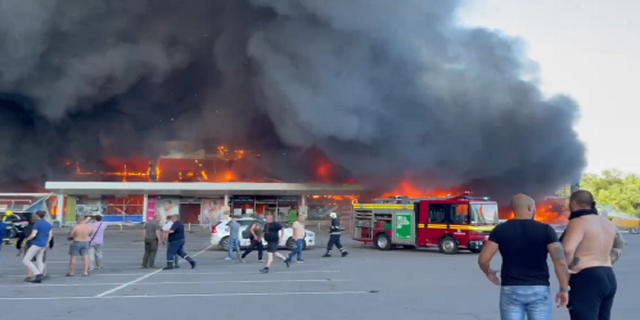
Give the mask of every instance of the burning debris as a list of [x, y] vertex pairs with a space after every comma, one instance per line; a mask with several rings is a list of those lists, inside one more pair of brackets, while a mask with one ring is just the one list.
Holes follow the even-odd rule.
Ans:
[[[530, 69], [516, 41], [486, 29], [457, 26], [454, 18], [461, 1], [439, 0], [372, 1], [368, 0], [232, 0], [184, 2], [157, 0], [138, 2], [35, 1], [10, 1], [0, 12], [0, 108], [0, 153], [0, 185], [56, 179], [70, 170], [73, 175], [94, 179], [96, 174], [125, 180], [154, 178], [160, 181], [215, 181], [271, 178], [284, 181], [336, 181], [336, 175], [389, 192], [408, 177], [418, 189], [437, 190], [463, 189], [507, 198], [517, 191], [542, 196], [575, 179], [585, 166], [584, 149], [572, 128], [579, 112], [576, 103], [566, 96], [544, 98], [535, 82], [522, 81], [524, 71]], [[226, 153], [227, 157], [237, 158], [230, 173], [211, 160], [187, 161], [163, 158], [163, 142], [187, 141], [210, 153], [212, 146], [228, 144], [239, 150], [256, 150], [261, 160], [246, 166], [237, 164], [251, 161], [245, 153]], [[123, 159], [120, 163], [104, 170], [106, 159]], [[317, 150], [327, 157], [316, 158], [310, 150]]]

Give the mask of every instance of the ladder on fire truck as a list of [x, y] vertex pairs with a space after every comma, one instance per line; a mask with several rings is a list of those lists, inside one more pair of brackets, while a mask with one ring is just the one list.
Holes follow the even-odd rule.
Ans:
[[426, 197], [412, 198], [405, 196], [397, 196], [386, 198], [378, 198], [374, 199], [374, 203], [385, 204], [412, 204], [420, 201], [429, 200], [436, 200], [455, 199], [453, 198], [462, 199], [468, 199], [489, 200], [489, 197], [481, 196], [472, 196], [470, 192], [467, 191], [462, 194], [456, 195], [452, 195], [450, 194], [446, 196]]

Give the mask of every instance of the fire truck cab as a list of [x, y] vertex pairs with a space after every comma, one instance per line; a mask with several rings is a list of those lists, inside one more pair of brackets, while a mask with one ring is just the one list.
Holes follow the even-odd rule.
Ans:
[[397, 197], [382, 199], [375, 199], [375, 203], [353, 203], [353, 239], [365, 243], [373, 243], [379, 250], [388, 250], [396, 246], [400, 246], [412, 248], [421, 247], [438, 247], [441, 253], [454, 254], [461, 249], [469, 250], [475, 253], [480, 252], [490, 232], [498, 223], [498, 204], [487, 197], [480, 197], [470, 196], [468, 192], [462, 195], [447, 197], [412, 198], [404, 197]]

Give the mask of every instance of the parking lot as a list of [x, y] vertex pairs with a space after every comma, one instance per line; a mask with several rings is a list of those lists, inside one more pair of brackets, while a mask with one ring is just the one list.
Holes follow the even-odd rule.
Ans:
[[[199, 264], [192, 270], [183, 262], [180, 269], [168, 271], [141, 269], [142, 244], [139, 231], [109, 230], [105, 237], [105, 269], [93, 272], [89, 277], [82, 277], [79, 268], [75, 278], [64, 277], [68, 267], [67, 246], [62, 235], [55, 236], [59, 243], [48, 257], [49, 280], [41, 284], [24, 283], [25, 270], [12, 247], [3, 247], [0, 265], [0, 305], [3, 319], [40, 320], [104, 319], [194, 318], [229, 318], [233, 319], [263, 317], [278, 318], [334, 319], [358, 317], [376, 319], [413, 319], [418, 318], [461, 320], [497, 319], [498, 290], [478, 271], [475, 254], [442, 255], [434, 251], [397, 250], [383, 252], [346, 240], [351, 255], [341, 259], [335, 251], [333, 258], [321, 258], [324, 250], [320, 247], [304, 252], [305, 264], [294, 264], [288, 269], [279, 261], [275, 261], [269, 274], [258, 273], [263, 264], [257, 263], [257, 253], [252, 253], [243, 265], [236, 260], [225, 261], [226, 253], [208, 248], [207, 232], [188, 234], [187, 251]], [[634, 295], [640, 283], [640, 275], [635, 271], [640, 263], [640, 236], [627, 235], [629, 245], [616, 269], [619, 285], [613, 319], [632, 319], [638, 316], [639, 308]], [[569, 319], [566, 310], [559, 308], [552, 319]], [[161, 266], [166, 262], [161, 248], [155, 265]], [[327, 236], [319, 231], [318, 244], [326, 243]]]

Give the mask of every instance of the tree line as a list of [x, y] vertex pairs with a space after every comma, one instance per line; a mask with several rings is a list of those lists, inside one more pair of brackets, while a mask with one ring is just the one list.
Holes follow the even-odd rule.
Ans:
[[[588, 173], [583, 175], [580, 184], [580, 188], [591, 191], [594, 195], [598, 204], [608, 205], [614, 208], [622, 214], [634, 215], [640, 217], [640, 175], [637, 174], [627, 173], [617, 170], [606, 170], [598, 174]], [[568, 187], [560, 191], [560, 195], [568, 195], [570, 191]]]

